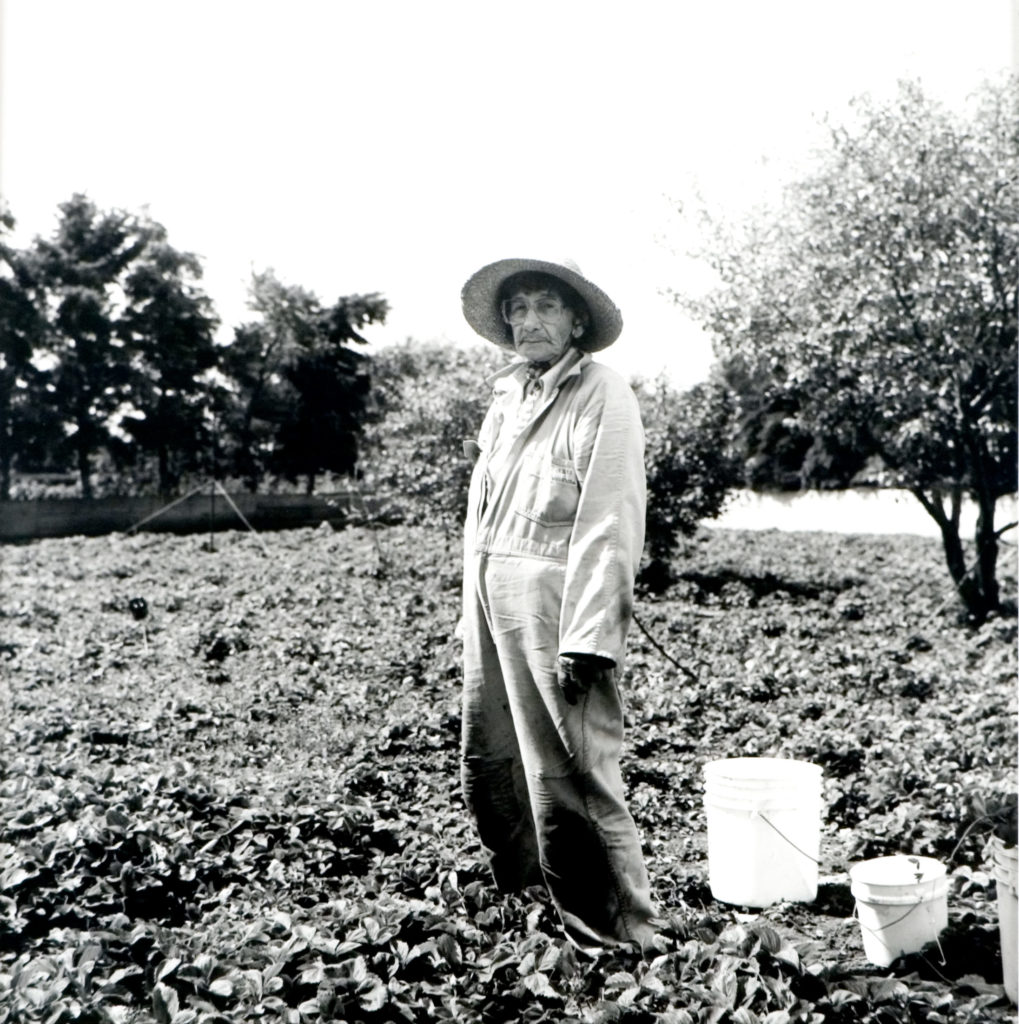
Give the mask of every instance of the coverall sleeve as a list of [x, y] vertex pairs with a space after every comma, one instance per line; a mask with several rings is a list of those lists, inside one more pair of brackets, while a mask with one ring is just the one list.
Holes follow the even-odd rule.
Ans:
[[579, 411], [574, 436], [574, 461], [581, 492], [567, 558], [560, 624], [559, 653], [589, 653], [612, 659], [618, 668], [622, 668], [626, 636], [632, 617], [634, 584], [644, 543], [646, 504], [646, 480], [644, 462], [644, 433], [635, 394], [622, 378], [611, 371], [602, 374], [587, 403]]

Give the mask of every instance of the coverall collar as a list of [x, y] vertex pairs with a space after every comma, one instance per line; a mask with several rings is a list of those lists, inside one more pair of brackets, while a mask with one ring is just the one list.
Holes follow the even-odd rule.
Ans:
[[[544, 393], [548, 394], [564, 379], [579, 374], [583, 367], [593, 361], [590, 354], [571, 347], [556, 364], [555, 364], [541, 377]], [[486, 379], [486, 383], [491, 384], [495, 390], [506, 390], [498, 384], [508, 378], [515, 378], [522, 388], [525, 376], [526, 361], [518, 359], [497, 371]]]

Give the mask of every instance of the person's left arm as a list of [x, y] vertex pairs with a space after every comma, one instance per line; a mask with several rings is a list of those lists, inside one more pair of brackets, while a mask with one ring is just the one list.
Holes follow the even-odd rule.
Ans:
[[579, 411], [574, 428], [574, 462], [580, 489], [578, 509], [570, 540], [560, 621], [560, 655], [578, 658], [583, 669], [590, 665], [594, 670], [622, 667], [626, 636], [632, 617], [634, 584], [644, 542], [646, 503], [646, 480], [644, 462], [644, 434], [635, 394], [622, 378], [610, 372], [599, 376]]

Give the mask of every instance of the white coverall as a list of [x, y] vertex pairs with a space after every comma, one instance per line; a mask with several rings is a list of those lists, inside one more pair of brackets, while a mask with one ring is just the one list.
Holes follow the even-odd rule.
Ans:
[[[462, 779], [464, 794], [499, 887], [509, 890], [546, 883], [569, 937], [584, 948], [634, 942], [643, 946], [654, 932], [649, 882], [635, 826], [626, 806], [619, 766], [623, 713], [617, 684], [632, 612], [633, 585], [644, 541], [646, 495], [643, 430], [634, 392], [617, 373], [573, 349], [544, 374], [537, 399], [522, 399], [525, 364], [515, 363], [494, 375], [494, 398], [476, 441], [464, 445], [477, 456], [470, 487], [465, 533]], [[556, 680], [558, 654], [596, 654], [616, 663], [575, 705], [567, 702]]]

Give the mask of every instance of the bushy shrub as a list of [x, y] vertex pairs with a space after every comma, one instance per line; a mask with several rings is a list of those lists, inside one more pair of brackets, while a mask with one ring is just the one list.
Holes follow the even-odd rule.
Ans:
[[670, 579], [669, 562], [681, 538], [692, 535], [701, 521], [719, 516], [732, 489], [741, 485], [740, 463], [731, 446], [732, 398], [723, 384], [713, 381], [699, 383], [679, 393], [663, 374], [652, 381], [637, 381], [635, 387], [646, 431], [646, 464], [648, 484], [646, 563], [641, 572], [641, 581], [652, 590], [666, 587]]
[[[471, 465], [463, 452], [463, 439], [475, 437], [492, 396], [485, 379], [505, 362], [505, 358], [491, 346], [462, 347], [446, 343], [409, 341], [382, 349], [372, 360], [372, 390], [374, 409], [365, 431], [360, 471], [365, 487], [381, 506], [380, 516], [388, 520], [399, 518], [411, 523], [436, 522], [454, 530], [464, 521]], [[740, 483], [739, 463], [730, 450], [729, 425], [732, 410], [728, 392], [722, 383], [703, 383], [683, 392], [677, 391], [664, 376], [634, 383], [645, 427], [648, 495], [646, 584], [666, 567], [680, 537], [692, 535], [701, 520], [718, 516], [730, 489]]]
[[398, 517], [412, 523], [433, 522], [455, 528], [464, 521], [471, 465], [463, 450], [463, 439], [476, 437], [491, 398], [491, 389], [484, 380], [507, 360], [492, 346], [465, 346], [436, 342], [421, 343], [410, 340], [383, 349], [372, 358], [371, 371], [373, 409], [365, 431], [359, 470], [365, 485], [381, 505], [386, 518]]

